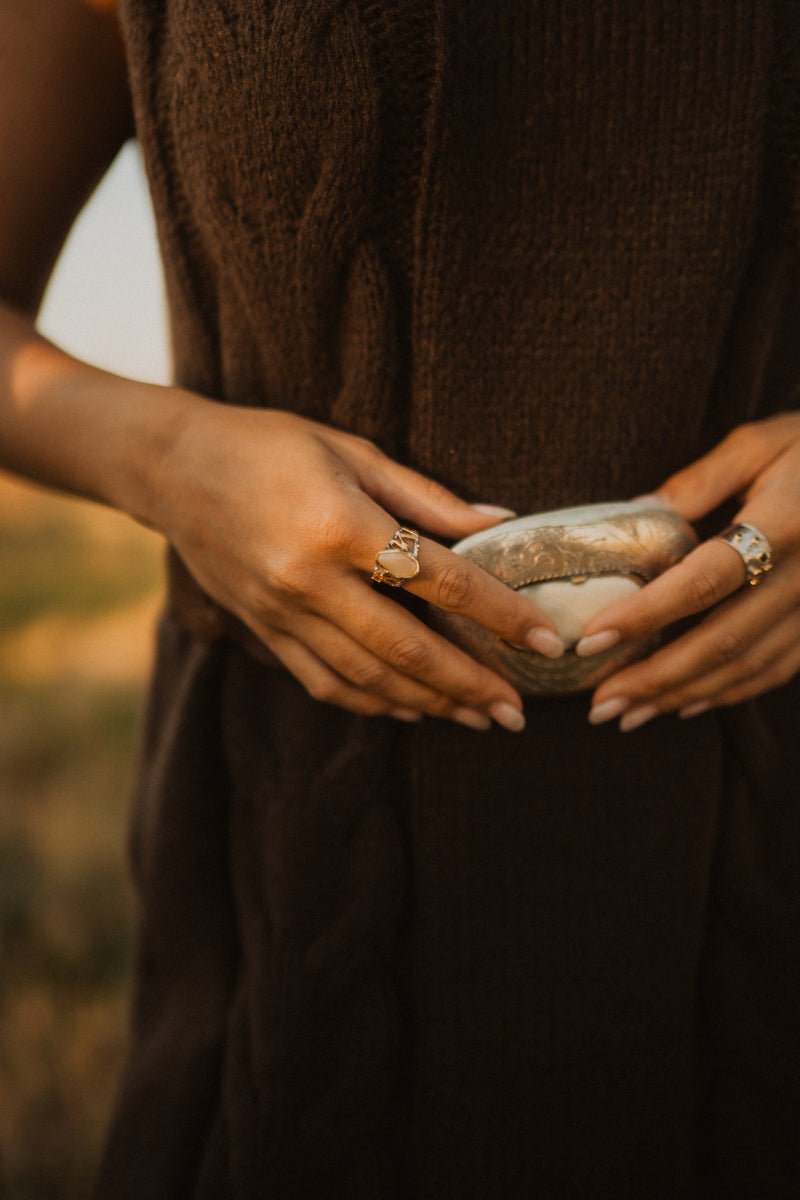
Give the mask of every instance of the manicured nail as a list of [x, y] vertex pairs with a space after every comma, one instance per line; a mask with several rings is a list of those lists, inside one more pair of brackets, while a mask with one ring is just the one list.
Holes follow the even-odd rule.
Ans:
[[389, 715], [397, 719], [405, 722], [414, 723], [419, 722], [422, 718], [423, 714], [421, 712], [407, 708], [400, 707], [389, 710]]
[[580, 639], [575, 647], [575, 653], [581, 657], [588, 657], [606, 650], [617, 644], [621, 638], [620, 630], [607, 629]]
[[560, 637], [548, 629], [537, 627], [530, 632], [525, 639], [526, 645], [535, 651], [551, 659], [561, 657], [565, 651], [565, 647]]
[[710, 701], [698, 701], [684, 706], [679, 711], [679, 717], [685, 719], [691, 718], [702, 714], [709, 710], [712, 706]]
[[464, 707], [454, 709], [449, 715], [451, 719], [471, 729], [478, 731], [485, 731], [491, 728], [491, 720], [483, 713]]
[[654, 705], [641, 705], [628, 711], [621, 717], [619, 729], [623, 732], [630, 732], [642, 726], [655, 717], [659, 715], [659, 711]]
[[594, 725], [599, 725], [611, 720], [622, 714], [629, 706], [630, 702], [627, 698], [621, 697], [614, 697], [592, 708], [588, 717], [589, 722]]
[[670, 503], [666, 496], [662, 493], [657, 492], [640, 495], [633, 498], [632, 503], [646, 503], [661, 507], [670, 507]]
[[525, 719], [522, 713], [507, 702], [497, 702], [489, 708], [489, 714], [499, 725], [512, 732], [521, 732], [525, 726]]
[[483, 504], [472, 504], [471, 507], [476, 511], [482, 514], [500, 519], [509, 519], [517, 516], [516, 512], [502, 507]]

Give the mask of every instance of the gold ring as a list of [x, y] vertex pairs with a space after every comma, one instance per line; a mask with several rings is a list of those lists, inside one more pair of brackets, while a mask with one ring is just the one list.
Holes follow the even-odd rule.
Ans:
[[419, 533], [415, 530], [401, 526], [395, 533], [384, 549], [376, 555], [374, 571], [372, 575], [372, 580], [393, 587], [402, 587], [419, 573]]
[[747, 583], [755, 587], [762, 579], [764, 575], [773, 569], [772, 553], [768, 539], [759, 529], [747, 524], [733, 524], [715, 537], [732, 547], [739, 555], [744, 563]]

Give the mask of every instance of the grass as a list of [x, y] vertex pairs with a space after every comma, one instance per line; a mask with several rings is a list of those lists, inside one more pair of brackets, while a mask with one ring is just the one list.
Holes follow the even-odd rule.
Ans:
[[59, 499], [0, 478], [0, 998], [0, 1194], [8, 1200], [75, 1200], [88, 1194], [124, 1054], [133, 908], [125, 865], [125, 837], [133, 755], [150, 653], [151, 629], [158, 603], [160, 546], [158, 540], [118, 516], [84, 503]]

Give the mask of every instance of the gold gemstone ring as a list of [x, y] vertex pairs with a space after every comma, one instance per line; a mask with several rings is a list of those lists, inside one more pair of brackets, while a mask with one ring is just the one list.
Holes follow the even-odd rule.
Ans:
[[371, 578], [375, 581], [393, 587], [402, 587], [419, 573], [419, 533], [415, 530], [401, 526], [395, 533], [384, 549], [376, 555], [375, 568]]

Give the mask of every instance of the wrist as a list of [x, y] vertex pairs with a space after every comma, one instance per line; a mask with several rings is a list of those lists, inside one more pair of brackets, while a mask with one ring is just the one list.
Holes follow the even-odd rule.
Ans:
[[180, 455], [175, 453], [188, 427], [200, 409], [212, 402], [179, 388], [119, 380], [120, 422], [112, 437], [115, 443], [102, 484], [104, 493], [101, 499], [124, 512], [140, 523], [168, 537], [170, 532], [171, 493], [180, 494], [182, 484], [176, 476], [176, 468]]
[[157, 532], [165, 533], [163, 494], [168, 463], [174, 446], [189, 418], [190, 403], [207, 403], [180, 389], [130, 380], [69, 359], [66, 366], [40, 394], [41, 420], [46, 422], [51, 434], [46, 443], [52, 448], [39, 474], [42, 481], [91, 498], [118, 510]]
[[186, 423], [191, 405], [210, 403], [181, 390], [128, 380], [78, 361], [38, 335], [28, 320], [0, 305], [0, 364], [8, 364], [6, 376], [0, 385], [0, 466], [38, 483], [111, 505], [154, 529], [162, 529], [159, 498], [170, 450]]

